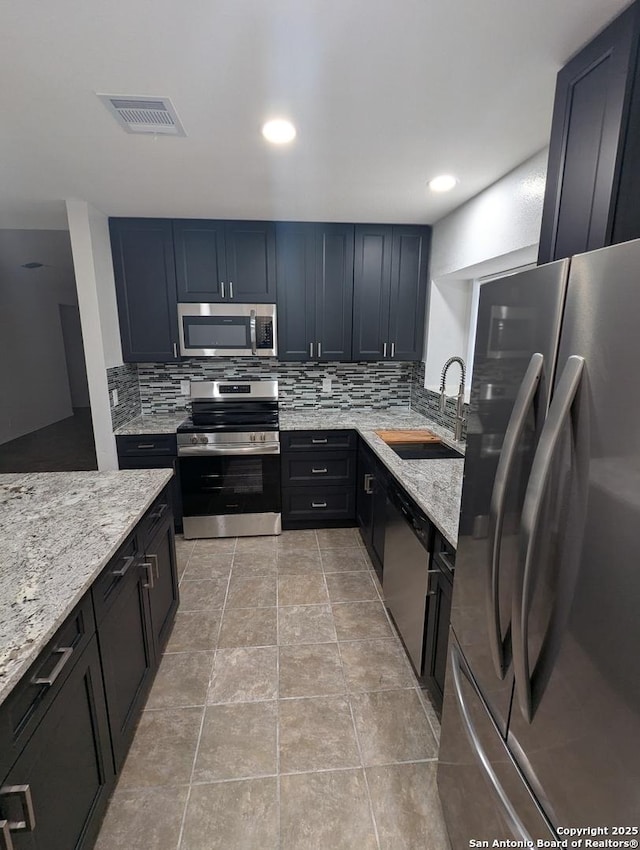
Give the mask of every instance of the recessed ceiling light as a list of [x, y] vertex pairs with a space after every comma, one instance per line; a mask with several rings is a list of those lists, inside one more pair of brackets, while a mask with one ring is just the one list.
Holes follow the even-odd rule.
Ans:
[[274, 144], [284, 144], [292, 141], [296, 135], [296, 130], [292, 123], [285, 119], [274, 119], [265, 123], [262, 128], [262, 134], [266, 140]]
[[428, 185], [431, 191], [436, 192], [446, 192], [451, 190], [458, 182], [457, 178], [451, 175], [440, 175], [429, 181]]

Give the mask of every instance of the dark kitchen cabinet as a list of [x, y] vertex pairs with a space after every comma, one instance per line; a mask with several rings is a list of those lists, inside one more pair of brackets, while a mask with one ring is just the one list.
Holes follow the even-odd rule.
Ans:
[[137, 219], [111, 218], [109, 222], [123, 358], [124, 362], [170, 362], [178, 359], [178, 332], [175, 270], [172, 225], [170, 221], [161, 219]]
[[619, 16], [560, 71], [557, 78], [538, 261], [544, 263], [640, 236], [640, 216], [637, 199], [640, 182], [640, 143], [637, 138], [640, 127], [640, 77], [637, 60], [640, 25], [640, 6], [636, 3]]
[[94, 635], [80, 656], [14, 765], [2, 781], [0, 791], [0, 819], [22, 826], [10, 831], [13, 850], [89, 850], [94, 844], [114, 780], [114, 773], [110, 750], [109, 731], [97, 642]]
[[428, 276], [428, 264], [431, 228], [415, 226], [357, 225], [355, 229], [353, 345], [353, 360], [375, 360], [390, 359], [408, 361], [422, 359], [425, 307]]
[[205, 302], [273, 303], [276, 299], [275, 228], [273, 222], [197, 220], [176, 220], [173, 224], [178, 301], [191, 302]]
[[172, 628], [175, 615], [179, 602], [178, 586], [173, 523], [166, 496], [157, 503], [149, 514], [147, 537], [143, 534], [144, 558], [149, 596], [150, 628], [157, 661], [166, 644]]
[[171, 508], [173, 512], [176, 532], [181, 532], [183, 518], [181, 488], [179, 474], [179, 466], [177, 458], [177, 443], [175, 434], [144, 434], [140, 435], [120, 435], [116, 436], [119, 469], [130, 469], [171, 468], [174, 472], [174, 476], [170, 481]]
[[276, 264], [278, 280], [278, 350], [280, 360], [350, 360], [352, 355], [353, 244], [354, 225], [282, 223], [276, 227]]
[[361, 440], [358, 449], [356, 503], [357, 520], [361, 535], [380, 581], [382, 581], [384, 562], [384, 548], [386, 523], [387, 477], [384, 467]]
[[430, 561], [428, 592], [426, 614], [424, 664], [422, 682], [429, 692], [434, 706], [440, 715], [442, 708], [447, 657], [455, 561], [455, 551], [440, 534], [436, 533], [434, 541], [434, 551]]

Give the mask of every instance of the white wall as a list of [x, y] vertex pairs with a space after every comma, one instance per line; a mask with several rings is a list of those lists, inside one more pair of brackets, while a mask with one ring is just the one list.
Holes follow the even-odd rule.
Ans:
[[[59, 305], [77, 303], [68, 232], [61, 231], [0, 230], [0, 381], [0, 443], [4, 443], [49, 425], [72, 415], [72, 408]], [[45, 263], [41, 268], [25, 269], [22, 264], [35, 261]]]
[[115, 439], [112, 428], [106, 369], [111, 366], [122, 364], [115, 299], [115, 290], [109, 240], [108, 219], [104, 214], [80, 200], [67, 200], [67, 209], [83, 336], [96, 452], [99, 470], [118, 469]]
[[65, 351], [65, 355], [72, 408], [90, 408], [90, 403], [80, 319], [78, 305], [59, 304], [59, 310]]

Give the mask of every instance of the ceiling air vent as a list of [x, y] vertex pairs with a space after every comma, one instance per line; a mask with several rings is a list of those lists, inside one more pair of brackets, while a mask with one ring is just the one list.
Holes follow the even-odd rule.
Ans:
[[126, 132], [142, 134], [185, 136], [186, 134], [173, 106], [168, 98], [151, 97], [118, 96], [98, 94], [98, 96], [113, 115]]

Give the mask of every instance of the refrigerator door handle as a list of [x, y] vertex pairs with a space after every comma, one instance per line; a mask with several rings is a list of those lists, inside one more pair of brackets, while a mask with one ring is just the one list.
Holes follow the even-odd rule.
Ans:
[[473, 750], [496, 796], [502, 807], [504, 816], [515, 837], [527, 843], [532, 842], [531, 837], [520, 819], [514, 806], [504, 789], [483, 747], [472, 720], [471, 715], [463, 694], [461, 675], [465, 675], [470, 686], [477, 691], [477, 687], [465, 671], [459, 650], [454, 646], [451, 650], [451, 671], [453, 680], [455, 696], [458, 706], [463, 727]]
[[[557, 385], [549, 412], [542, 431], [532, 466], [523, 506], [521, 525], [521, 541], [512, 617], [513, 636], [512, 641], [516, 691], [521, 711], [527, 722], [531, 723], [535, 709], [529, 653], [529, 615], [533, 597], [535, 572], [534, 557], [544, 499], [554, 455], [567, 420], [571, 417], [571, 410], [580, 386], [584, 367], [584, 358], [574, 355], [569, 357]], [[550, 675], [550, 670], [543, 670], [540, 663], [545, 656], [541, 655], [535, 670], [536, 678], [545, 683]], [[551, 658], [548, 651], [545, 658]], [[535, 701], [539, 703], [539, 696]]]
[[500, 559], [507, 486], [530, 408], [534, 401], [543, 372], [544, 358], [541, 353], [533, 353], [529, 364], [519, 389], [505, 434], [491, 497], [489, 516], [489, 565], [487, 595], [488, 632], [492, 657], [496, 673], [499, 679], [503, 680], [510, 662], [510, 628], [503, 641], [502, 635], [500, 611]]

